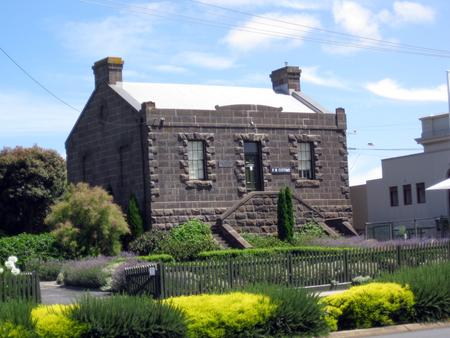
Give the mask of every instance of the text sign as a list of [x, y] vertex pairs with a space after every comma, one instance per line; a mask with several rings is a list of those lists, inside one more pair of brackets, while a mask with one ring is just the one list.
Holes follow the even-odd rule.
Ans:
[[271, 168], [271, 173], [276, 174], [282, 174], [291, 173], [291, 168], [289, 167], [283, 167], [279, 168]]
[[219, 167], [224, 168], [232, 168], [233, 166], [233, 161], [221, 160], [219, 160], [218, 163]]
[[155, 276], [156, 274], [156, 270], [154, 266], [153, 267], [149, 267], [149, 275], [151, 276]]

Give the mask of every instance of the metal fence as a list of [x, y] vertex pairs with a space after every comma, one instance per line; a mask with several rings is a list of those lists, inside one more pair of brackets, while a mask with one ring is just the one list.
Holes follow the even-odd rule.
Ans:
[[4, 273], [3, 278], [0, 278], [0, 302], [4, 302], [8, 301], [12, 299], [20, 299], [31, 298], [35, 304], [41, 302], [40, 282], [39, 275], [35, 272], [26, 272], [15, 276], [11, 275], [7, 276]]
[[269, 283], [285, 285], [302, 286], [317, 286], [351, 282], [355, 276], [370, 276], [374, 279], [380, 272], [392, 272], [403, 266], [412, 267], [430, 263], [450, 260], [450, 242], [444, 243], [429, 243], [421, 245], [417, 245], [321, 252], [309, 252], [299, 255], [283, 255], [268, 257], [246, 257], [221, 261], [208, 261], [164, 264], [160, 263], [150, 266], [131, 268], [125, 270], [128, 294], [137, 294], [143, 292], [158, 297], [166, 298], [175, 296], [188, 295], [216, 292], [257, 283]]
[[449, 224], [448, 216], [438, 216], [436, 217], [419, 218], [400, 220], [393, 220], [382, 222], [377, 222], [365, 223], [366, 239], [375, 239], [379, 241], [384, 241], [396, 239], [428, 238], [443, 238], [446, 234]]

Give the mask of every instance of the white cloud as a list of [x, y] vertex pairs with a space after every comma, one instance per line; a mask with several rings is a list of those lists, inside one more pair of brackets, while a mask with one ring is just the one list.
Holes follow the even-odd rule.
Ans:
[[180, 74], [187, 73], [190, 71], [186, 68], [169, 65], [159, 65], [161, 66], [156, 66], [155, 69], [156, 70], [160, 72], [169, 73]]
[[324, 77], [317, 74], [318, 66], [312, 67], [302, 67], [301, 80], [307, 82], [313, 83], [319, 85], [330, 87], [337, 88], [347, 89], [347, 87], [342, 80], [338, 78], [331, 72], [327, 72]]
[[53, 134], [68, 135], [77, 118], [79, 113], [60, 103], [51, 98], [42, 98], [31, 93], [21, 92], [9, 92], [7, 93], [0, 93], [0, 121], [2, 121], [0, 125], [0, 133], [2, 137], [10, 135], [16, 137], [20, 135], [24, 137], [31, 137], [34, 135], [46, 135]]
[[[286, 38], [282, 37], [286, 35], [293, 35], [300, 38], [307, 35], [311, 30], [310, 28], [300, 27], [295, 25], [302, 25], [316, 27], [320, 28], [320, 22], [313, 16], [306, 14], [301, 14], [285, 15], [278, 13], [268, 13], [261, 16], [285, 22], [287, 23], [272, 21], [257, 17], [246, 23], [245, 28], [247, 30], [260, 31], [262, 34], [245, 31], [233, 30], [222, 40], [227, 43], [232, 47], [239, 50], [246, 51], [257, 48], [273, 48], [274, 43], [281, 40], [285, 43]], [[284, 45], [284, 48], [291, 46], [298, 46], [302, 44], [303, 40], [293, 40], [289, 36], [289, 46]]]
[[395, 14], [395, 20], [398, 22], [405, 23], [409, 22], [416, 23], [425, 23], [434, 21], [435, 11], [434, 9], [428, 6], [424, 6], [420, 4], [407, 1], [400, 2], [396, 1], [393, 6]]
[[348, 1], [340, 2], [336, 1], [333, 6], [333, 14], [336, 23], [342, 27], [348, 32], [361, 36], [379, 39], [381, 36], [379, 32], [379, 27], [376, 18], [371, 11], [352, 1]]
[[217, 5], [226, 6], [227, 8], [239, 6], [252, 7], [252, 8], [266, 6], [273, 6], [289, 8], [300, 9], [316, 9], [328, 7], [332, 0], [209, 0], [208, 3]]
[[109, 56], [115, 56], [126, 57], [130, 55], [134, 55], [137, 51], [141, 51], [144, 47], [148, 46], [149, 35], [152, 31], [151, 24], [151, 20], [142, 16], [126, 14], [122, 16], [114, 16], [108, 17], [102, 20], [90, 22], [68, 22], [63, 28], [61, 35], [67, 48], [72, 49], [76, 54], [89, 57], [90, 59], [94, 56], [98, 58]]
[[360, 185], [365, 184], [367, 180], [372, 180], [382, 178], [382, 170], [381, 166], [366, 172], [359, 172], [355, 174], [350, 173], [349, 178], [349, 185], [352, 186]]
[[234, 66], [236, 59], [231, 57], [227, 57], [215, 55], [211, 53], [195, 52], [185, 52], [177, 55], [174, 59], [179, 63], [183, 63], [189, 65], [197, 66], [203, 68], [218, 70], [222, 70], [230, 68]]
[[380, 96], [395, 99], [401, 100], [416, 101], [447, 101], [447, 93], [445, 84], [439, 86], [435, 88], [427, 89], [405, 89], [400, 86], [396, 81], [387, 78], [375, 83], [369, 83], [363, 86], [370, 91]]

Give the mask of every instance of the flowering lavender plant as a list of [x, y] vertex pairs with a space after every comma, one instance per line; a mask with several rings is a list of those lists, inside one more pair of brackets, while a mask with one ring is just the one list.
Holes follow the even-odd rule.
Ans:
[[328, 237], [313, 239], [307, 244], [310, 246], [328, 247], [351, 248], [370, 248], [391, 247], [395, 247], [401, 245], [412, 245], [432, 243], [444, 243], [449, 241], [449, 238], [439, 239], [432, 238], [424, 239], [416, 238], [404, 240], [405, 239], [398, 239], [387, 241], [380, 242], [372, 239], [368, 239], [364, 236], [356, 236], [352, 237], [346, 237], [332, 238]]

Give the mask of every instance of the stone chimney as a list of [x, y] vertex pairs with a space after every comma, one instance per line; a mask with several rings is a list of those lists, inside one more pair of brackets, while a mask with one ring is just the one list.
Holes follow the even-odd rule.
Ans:
[[95, 85], [96, 89], [103, 81], [107, 84], [116, 84], [116, 82], [122, 82], [122, 71], [124, 62], [121, 58], [117, 57], [108, 57], [96, 62], [92, 68], [94, 72], [95, 78]]
[[286, 66], [282, 68], [276, 70], [271, 73], [270, 77], [272, 81], [272, 85], [275, 92], [280, 92], [290, 95], [293, 91], [300, 91], [300, 80], [301, 70], [296, 66], [287, 66], [286, 62]]

